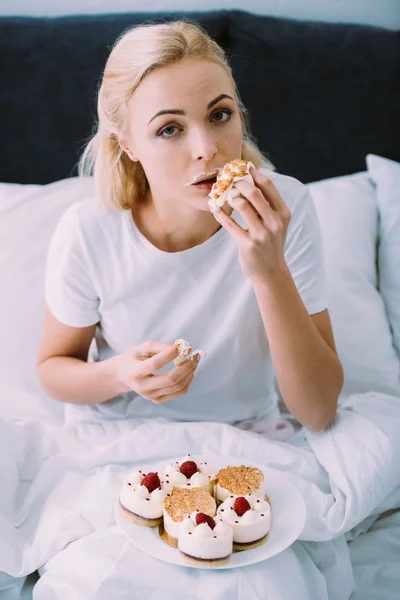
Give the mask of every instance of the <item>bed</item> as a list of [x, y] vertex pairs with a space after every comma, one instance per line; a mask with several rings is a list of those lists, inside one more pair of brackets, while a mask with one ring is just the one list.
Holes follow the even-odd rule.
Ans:
[[[0, 18], [2, 144], [0, 148], [0, 279], [1, 283], [0, 404], [0, 597], [48, 600], [131, 598], [229, 599], [364, 600], [396, 600], [400, 587], [400, 318], [400, 92], [399, 88], [400, 32], [356, 25], [312, 23], [263, 17], [235, 10], [184, 14], [202, 24], [227, 50], [244, 104], [249, 110], [252, 132], [279, 172], [294, 176], [309, 186], [321, 225], [329, 287], [329, 308], [345, 377], [337, 419], [325, 432], [311, 433], [302, 429], [286, 414], [298, 432], [287, 443], [218, 423], [127, 422], [64, 424], [62, 406], [45, 395], [36, 377], [35, 361], [42, 322], [45, 260], [51, 234], [65, 209], [87, 196], [93, 182], [76, 178], [76, 160], [92, 128], [98, 79], [113, 40], [130, 25], [150, 20], [169, 20], [183, 15], [141, 13], [50, 18]], [[192, 454], [224, 454], [250, 461], [255, 459], [284, 474], [306, 498], [307, 520], [301, 536], [292, 546], [268, 561], [237, 570], [202, 571], [168, 565], [137, 551], [116, 526], [113, 508], [124, 473], [137, 464], [185, 455], [189, 446]]]

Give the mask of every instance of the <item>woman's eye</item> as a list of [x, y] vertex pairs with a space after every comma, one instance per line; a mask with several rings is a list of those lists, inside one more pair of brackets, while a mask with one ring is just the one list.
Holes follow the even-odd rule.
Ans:
[[158, 133], [158, 136], [164, 137], [166, 138], [171, 137], [174, 135], [174, 131], [179, 129], [175, 126], [169, 126], [165, 128]]
[[226, 110], [219, 110], [214, 113], [213, 118], [218, 122], [223, 122], [228, 121], [232, 114], [232, 111]]

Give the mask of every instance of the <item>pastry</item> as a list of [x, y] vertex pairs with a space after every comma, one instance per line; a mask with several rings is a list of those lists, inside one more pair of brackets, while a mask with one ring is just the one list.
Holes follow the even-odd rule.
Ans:
[[179, 339], [174, 342], [175, 346], [179, 353], [177, 357], [173, 360], [176, 367], [177, 366], [190, 358], [195, 357], [193, 356], [199, 355], [202, 359], [206, 356], [205, 352], [199, 349], [192, 351], [189, 342], [183, 339]]
[[236, 159], [226, 164], [222, 170], [218, 173], [216, 182], [213, 185], [209, 194], [210, 199], [208, 203], [211, 212], [213, 213], [217, 211], [227, 202], [230, 206], [232, 201], [235, 197], [240, 195], [240, 193], [235, 187], [235, 183], [242, 180], [245, 180], [253, 183], [253, 179], [250, 173], [250, 168], [254, 166], [252, 162], [248, 162], [240, 159]]
[[163, 507], [164, 501], [172, 492], [172, 485], [160, 480], [157, 472], [150, 472], [145, 474], [140, 471], [135, 471], [126, 477], [121, 490], [119, 498], [119, 503], [120, 509], [125, 518], [140, 525], [151, 527], [155, 527], [162, 523], [163, 517]]
[[215, 473], [211, 466], [206, 462], [201, 462], [197, 461], [188, 453], [182, 460], [169, 463], [166, 467], [164, 473], [164, 480], [172, 485], [174, 489], [195, 488], [199, 488], [213, 494], [213, 481]]
[[178, 548], [184, 557], [186, 563], [198, 565], [202, 567], [214, 567], [227, 564], [231, 558], [233, 547], [233, 536], [232, 529], [221, 519], [216, 520], [207, 514], [200, 512], [195, 512], [185, 518], [181, 523], [178, 540]]
[[240, 466], [228, 466], [222, 469], [217, 473], [216, 477], [215, 496], [218, 503], [220, 503], [230, 496], [240, 496], [252, 494], [262, 499], [265, 497], [264, 486], [264, 476], [260, 469], [250, 466], [242, 465]]
[[159, 529], [162, 539], [171, 545], [177, 547], [181, 522], [188, 516], [193, 513], [200, 512], [213, 517], [216, 515], [216, 504], [214, 498], [207, 492], [203, 490], [194, 488], [196, 489], [182, 489], [174, 490], [171, 496], [167, 497], [164, 502], [163, 511], [163, 524]]
[[222, 519], [232, 530], [233, 536], [233, 549], [237, 551], [250, 549], [262, 545], [266, 540], [271, 527], [271, 508], [269, 502], [254, 495], [250, 494], [249, 495], [236, 497], [232, 496], [228, 497], [218, 508], [217, 513], [217, 517]]

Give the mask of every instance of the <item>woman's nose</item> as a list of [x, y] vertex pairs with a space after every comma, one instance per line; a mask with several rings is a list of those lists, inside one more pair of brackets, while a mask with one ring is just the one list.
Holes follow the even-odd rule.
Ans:
[[216, 143], [212, 136], [208, 133], [204, 132], [197, 132], [193, 137], [191, 146], [192, 148], [192, 158], [195, 160], [204, 160], [208, 161], [213, 158], [217, 151]]

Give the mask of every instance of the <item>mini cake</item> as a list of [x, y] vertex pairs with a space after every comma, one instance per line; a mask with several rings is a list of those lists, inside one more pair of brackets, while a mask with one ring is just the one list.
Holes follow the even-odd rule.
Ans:
[[197, 488], [202, 489], [212, 494], [213, 490], [213, 479], [215, 475], [213, 469], [209, 466], [207, 462], [199, 462], [193, 459], [189, 453], [182, 460], [170, 463], [166, 467], [164, 473], [164, 480], [172, 485], [174, 489]]
[[226, 202], [230, 205], [232, 201], [235, 197], [240, 195], [240, 192], [236, 189], [234, 184], [242, 179], [253, 183], [253, 179], [250, 173], [250, 168], [254, 167], [253, 163], [245, 161], [240, 159], [236, 159], [226, 164], [222, 170], [218, 173], [216, 181], [213, 185], [209, 194], [210, 199], [208, 203], [211, 212], [213, 213], [219, 210]]
[[185, 518], [193, 513], [200, 512], [212, 517], [216, 516], [216, 504], [214, 498], [207, 492], [203, 490], [194, 488], [195, 489], [188, 489], [174, 490], [171, 496], [167, 497], [164, 502], [163, 511], [163, 518], [164, 522], [159, 531], [162, 539], [173, 546], [177, 547], [181, 523]]
[[186, 562], [204, 567], [214, 567], [226, 564], [230, 561], [233, 548], [233, 536], [232, 529], [220, 519], [216, 522], [212, 517], [207, 514], [200, 512], [195, 512], [188, 516], [181, 522], [178, 541], [178, 548], [183, 555]]
[[177, 366], [185, 361], [190, 358], [199, 355], [202, 359], [206, 356], [205, 352], [199, 349], [193, 351], [188, 341], [183, 339], [179, 339], [174, 342], [176, 348], [179, 353], [177, 357], [174, 360], [174, 365]]
[[215, 494], [217, 502], [220, 503], [230, 496], [241, 496], [251, 494], [263, 499], [265, 498], [264, 485], [264, 475], [258, 468], [249, 466], [242, 465], [240, 466], [229, 466], [220, 470], [216, 476], [217, 484], [216, 482]]
[[155, 527], [162, 523], [163, 517], [163, 505], [164, 501], [172, 492], [172, 485], [165, 482], [161, 482], [157, 473], [151, 472], [144, 474], [140, 471], [136, 471], [127, 476], [123, 484], [119, 499], [120, 508], [124, 516], [131, 521], [138, 524], [150, 527]]
[[233, 535], [233, 549], [238, 551], [249, 549], [262, 545], [266, 540], [271, 527], [271, 511], [270, 504], [266, 501], [254, 495], [245, 495], [247, 496], [231, 497], [227, 498], [219, 507], [217, 511], [217, 516], [222, 519], [232, 529]]

